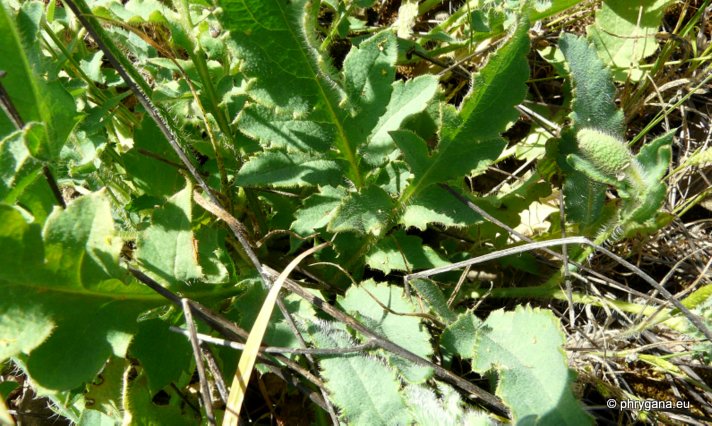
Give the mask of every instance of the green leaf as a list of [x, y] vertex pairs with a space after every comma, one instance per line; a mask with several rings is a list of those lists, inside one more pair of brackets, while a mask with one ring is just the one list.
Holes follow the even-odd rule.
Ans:
[[[400, 386], [394, 371], [377, 358], [358, 354], [342, 355], [320, 359], [321, 373], [333, 402], [341, 411], [346, 423], [356, 425], [379, 425], [408, 424], [410, 421], [403, 398], [399, 391]], [[310, 327], [311, 340], [320, 348], [348, 348], [356, 345], [347, 332], [325, 322], [321, 321]]]
[[656, 37], [666, 7], [671, 4], [673, 0], [655, 0], [625, 1], [605, 0], [596, 12], [595, 23], [587, 27], [588, 36], [594, 43], [600, 57], [604, 59], [606, 63], [616, 68], [614, 75], [617, 81], [631, 80], [636, 82], [642, 78], [643, 72], [638, 66], [640, 61], [652, 55], [658, 48]]
[[302, 153], [288, 153], [281, 151], [266, 151], [257, 155], [244, 164], [236, 177], [235, 183], [240, 186], [252, 186], [269, 185], [277, 187], [311, 186], [318, 185], [338, 185], [343, 179], [343, 172], [336, 161], [331, 160], [317, 159], [310, 155]]
[[482, 321], [471, 312], [467, 312], [461, 315], [443, 331], [440, 342], [442, 347], [448, 352], [459, 356], [462, 358], [471, 358], [475, 356], [476, 350], [476, 333], [478, 328], [482, 325]]
[[25, 134], [30, 128], [28, 127], [23, 130], [11, 133], [0, 141], [0, 200], [11, 203], [22, 193], [25, 187], [33, 182], [41, 165], [31, 155], [25, 143]]
[[197, 242], [192, 230], [192, 185], [188, 182], [185, 188], [170, 198], [166, 204], [153, 212], [152, 225], [139, 235], [137, 247], [136, 257], [151, 276], [168, 283], [172, 286], [176, 286], [187, 280], [202, 278], [202, 270], [198, 262]]
[[395, 160], [382, 165], [379, 173], [376, 178], [375, 183], [393, 197], [399, 196], [407, 185], [407, 183], [411, 176], [411, 174], [406, 164], [401, 161]]
[[382, 271], [386, 274], [390, 274], [391, 270], [406, 271], [413, 271], [447, 265], [449, 263], [433, 249], [423, 244], [421, 237], [406, 235], [404, 231], [398, 230], [389, 236], [382, 239], [372, 248], [366, 256], [366, 262], [369, 267]]
[[[358, 318], [380, 335], [422, 357], [428, 359], [433, 353], [429, 334], [418, 317], [398, 315], [397, 313], [417, 313], [416, 307], [405, 298], [402, 288], [383, 284], [378, 284], [372, 280], [363, 282], [358, 286], [353, 286], [347, 291], [346, 295], [338, 299], [338, 305], [351, 314], [356, 314]], [[421, 383], [428, 379], [433, 373], [431, 368], [420, 366], [393, 355], [387, 355], [390, 364], [397, 368], [403, 377], [411, 383]], [[395, 313], [386, 311], [372, 298], [374, 297]]]
[[311, 44], [312, 27], [310, 5], [304, 0], [285, 2], [279, 0], [242, 2], [223, 0], [221, 5], [225, 12], [222, 18], [225, 27], [230, 30], [237, 48], [236, 54], [242, 61], [241, 71], [251, 79], [248, 94], [252, 99], [238, 116], [241, 131], [260, 142], [264, 148], [309, 152], [312, 161], [340, 160], [346, 177], [360, 190], [365, 184], [364, 175], [370, 171], [361, 168], [362, 158], [373, 165], [381, 165], [386, 159], [383, 154], [394, 151], [388, 132], [399, 128], [405, 119], [425, 109], [437, 90], [437, 79], [431, 76], [422, 76], [406, 83], [394, 81], [398, 46], [395, 35], [388, 31], [377, 33], [352, 48], [344, 60], [343, 71], [338, 78]]
[[146, 115], [139, 126], [133, 133], [134, 148], [121, 157], [129, 178], [140, 190], [149, 195], [161, 198], [175, 194], [186, 181], [176, 167], [150, 157], [151, 154], [159, 156], [176, 164], [180, 164], [180, 160], [167, 142], [156, 124]]
[[28, 224], [17, 210], [5, 205], [0, 205], [0, 326], [0, 360], [25, 353], [28, 372], [31, 378], [44, 388], [61, 390], [74, 388], [91, 379], [100, 371], [110, 354], [123, 357], [136, 327], [136, 318], [139, 313], [162, 302], [146, 288], [135, 284], [125, 284], [116, 278], [124, 279], [124, 275], [118, 268], [118, 257], [122, 241], [116, 236], [108, 200], [102, 191], [81, 197], [70, 203], [65, 210], [56, 209], [47, 220], [42, 235], [37, 224]]
[[337, 232], [352, 231], [364, 234], [369, 233], [377, 236], [382, 230], [387, 221], [393, 207], [393, 202], [389, 195], [382, 189], [377, 186], [369, 186], [362, 191], [349, 193], [347, 197], [343, 199], [339, 205], [333, 213], [333, 217], [329, 223], [327, 229], [330, 232]]
[[[3, 48], [3, 53], [0, 57], [0, 68], [6, 72], [2, 82], [20, 116], [25, 122], [34, 121], [42, 122], [49, 114], [43, 106], [41, 89], [37, 83], [22, 45], [20, 36], [14, 20], [10, 15], [4, 4], [0, 9], [0, 28], [4, 28], [0, 35], [0, 44]], [[6, 118], [2, 113], [2, 119]]]
[[3, 53], [0, 57], [0, 69], [6, 72], [3, 83], [13, 104], [16, 108], [21, 119], [25, 124], [34, 121], [43, 123], [47, 131], [46, 135], [37, 146], [27, 146], [33, 155], [45, 160], [56, 159], [62, 147], [78, 120], [74, 98], [66, 92], [59, 81], [45, 81], [35, 76], [28, 60], [27, 54], [23, 48], [20, 35], [14, 21], [9, 15], [5, 7], [0, 7], [0, 28], [4, 29], [0, 34], [0, 46], [3, 46]]
[[422, 231], [426, 230], [429, 224], [436, 223], [445, 226], [462, 227], [474, 224], [481, 221], [482, 217], [467, 206], [455, 199], [452, 195], [442, 188], [435, 186], [430, 186], [422, 191], [407, 204], [399, 220], [406, 228], [414, 227]]
[[559, 41], [559, 45], [564, 55], [569, 68], [574, 88], [573, 111], [571, 115], [577, 130], [583, 127], [592, 128], [613, 136], [622, 136], [624, 125], [624, 118], [622, 112], [615, 107], [616, 92], [611, 79], [610, 73], [596, 54], [596, 49], [583, 38], [568, 34], [563, 34]]
[[473, 76], [473, 89], [465, 98], [457, 112], [446, 104], [441, 108], [442, 126], [439, 142], [435, 152], [428, 156], [427, 144], [421, 138], [411, 132], [391, 132], [396, 145], [400, 148], [414, 175], [414, 179], [401, 198], [404, 203], [430, 185], [466, 175], [475, 170], [480, 171], [496, 160], [506, 145], [500, 134], [510, 122], [516, 120], [518, 113], [514, 107], [524, 99], [529, 71], [526, 56], [529, 50], [528, 23], [520, 22], [510, 40], [494, 54], [480, 72]]
[[[566, 160], [571, 154], [580, 154], [575, 137], [575, 131], [585, 128], [592, 129], [613, 137], [623, 137], [624, 119], [622, 112], [615, 107], [616, 92], [611, 79], [610, 74], [596, 54], [595, 49], [584, 39], [565, 33], [560, 39], [559, 44], [567, 62], [572, 80], [574, 98], [572, 104], [573, 129], [564, 130], [558, 143], [556, 157], [557, 163], [566, 176], [563, 186], [563, 191], [567, 220], [580, 224], [582, 232], [591, 236], [598, 229], [605, 198], [605, 185], [591, 179], [584, 173], [573, 168]], [[606, 178], [598, 175], [599, 181]]]
[[370, 129], [374, 127], [386, 110], [391, 94], [392, 89], [391, 85], [395, 77], [395, 69], [394, 65], [397, 57], [397, 48], [396, 37], [391, 33], [387, 31], [378, 33], [364, 41], [357, 47], [352, 48], [344, 60], [343, 69], [344, 89], [349, 103], [354, 111], [347, 121], [348, 131], [361, 140], [365, 140]]
[[371, 132], [367, 145], [363, 146], [361, 153], [369, 164], [376, 165], [382, 164], [390, 157], [394, 157], [395, 146], [389, 132], [397, 130], [408, 117], [423, 112], [437, 91], [437, 80], [434, 76], [426, 75], [405, 82], [397, 81], [393, 84], [393, 90], [390, 100], [386, 109]]
[[235, 275], [235, 269], [234, 264], [227, 251], [224, 245], [225, 239], [225, 230], [208, 227], [202, 227], [196, 233], [198, 244], [198, 252], [200, 264], [203, 274], [202, 281], [209, 283], [227, 283], [231, 277]]
[[[87, 407], [90, 406], [113, 419], [112, 424], [120, 423], [122, 416], [121, 410], [122, 394], [124, 387], [124, 375], [127, 369], [131, 367], [130, 362], [125, 359], [111, 357], [100, 373], [91, 384], [87, 385], [87, 391], [84, 395]], [[82, 421], [80, 418], [80, 425]]]
[[170, 331], [168, 323], [159, 319], [150, 319], [139, 323], [138, 332], [132, 342], [129, 350], [140, 362], [148, 381], [148, 386], [152, 393], [156, 393], [169, 384], [178, 380], [182, 372], [187, 372], [192, 360], [191, 349], [186, 336]]
[[647, 185], [652, 186], [660, 183], [669, 170], [672, 157], [672, 148], [673, 138], [676, 130], [671, 130], [643, 146], [635, 157], [644, 172], [644, 180]]
[[304, 201], [304, 206], [295, 213], [295, 219], [291, 226], [291, 229], [301, 235], [305, 236], [313, 233], [317, 230], [327, 226], [334, 215], [335, 210], [339, 206], [346, 194], [345, 189], [326, 186], [321, 188], [319, 193], [313, 194]]
[[[285, 2], [281, 0], [249, 0], [245, 1], [221, 0], [219, 4], [223, 11], [221, 21], [225, 29], [229, 30], [235, 45], [238, 58], [242, 61], [241, 70], [251, 80], [250, 93], [255, 102], [246, 106], [238, 118], [238, 124], [247, 124], [243, 131], [267, 145], [271, 143], [270, 137], [276, 129], [286, 135], [285, 143], [298, 142], [303, 138], [313, 138], [337, 149], [338, 155], [349, 166], [347, 175], [359, 188], [363, 183], [359, 168], [359, 161], [355, 154], [359, 142], [346, 130], [344, 122], [344, 112], [340, 103], [344, 95], [337, 87], [318, 52], [310, 45], [308, 2], [304, 0]], [[274, 120], [263, 120], [265, 109], [273, 111], [274, 117], [280, 117], [282, 123], [275, 126], [271, 124]], [[299, 127], [295, 131], [290, 121], [290, 116]], [[260, 105], [259, 110], [255, 110], [255, 105]]]
[[294, 100], [293, 104], [289, 104], [286, 108], [278, 107], [270, 108], [257, 104], [249, 104], [242, 110], [238, 116], [240, 131], [257, 140], [265, 147], [295, 151], [312, 152], [325, 152], [330, 149], [332, 141], [337, 137], [336, 130], [328, 122], [312, 120], [309, 114], [309, 105], [297, 104], [298, 100]]
[[[200, 422], [195, 418], [183, 413], [177, 405], [158, 405], [153, 403], [153, 395], [149, 388], [145, 374], [139, 374], [129, 385], [124, 397], [124, 415], [123, 424], [161, 425], [168, 424], [177, 426], [190, 425], [194, 425]], [[186, 413], [192, 413], [192, 411], [186, 411]]]
[[451, 323], [456, 320], [456, 314], [447, 306], [447, 301], [443, 292], [432, 280], [424, 279], [416, 279], [409, 282], [414, 289], [415, 289], [418, 294], [426, 303], [435, 314], [446, 324]]
[[116, 426], [117, 423], [115, 419], [99, 411], [90, 409], [83, 410], [79, 419], [78, 426]]
[[[118, 265], [118, 259], [123, 242], [114, 229], [110, 205], [104, 192], [98, 192], [80, 198], [71, 203], [65, 211], [55, 210], [47, 220], [43, 233], [45, 260], [43, 268], [77, 287], [89, 288], [108, 279], [121, 277], [126, 274]], [[59, 281], [58, 286], [63, 284]]]
[[572, 425], [591, 424], [593, 420], [582, 408], [574, 396], [571, 389], [572, 379], [562, 347], [565, 340], [558, 321], [550, 311], [518, 306], [514, 312], [494, 311], [476, 332], [476, 351], [472, 360], [472, 369], [481, 374], [493, 369], [498, 372], [499, 379], [496, 393], [511, 409], [514, 422], [526, 422], [546, 424]]

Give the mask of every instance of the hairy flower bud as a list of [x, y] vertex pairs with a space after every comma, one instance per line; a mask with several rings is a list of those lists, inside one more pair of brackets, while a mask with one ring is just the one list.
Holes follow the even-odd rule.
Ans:
[[578, 146], [583, 157], [587, 160], [601, 172], [610, 176], [618, 176], [624, 173], [633, 160], [633, 156], [624, 141], [610, 135], [594, 129], [584, 128], [577, 133]]

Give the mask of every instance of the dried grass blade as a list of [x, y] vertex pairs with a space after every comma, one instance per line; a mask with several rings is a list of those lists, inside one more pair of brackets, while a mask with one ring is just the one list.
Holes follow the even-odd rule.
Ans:
[[238, 367], [233, 379], [223, 422], [223, 426], [237, 426], [241, 408], [252, 371], [266, 330], [280, 291], [283, 284], [291, 272], [303, 259], [324, 247], [330, 243], [323, 243], [302, 253], [293, 260], [289, 264], [282, 272], [272, 286], [252, 327], [243, 352], [238, 363]]

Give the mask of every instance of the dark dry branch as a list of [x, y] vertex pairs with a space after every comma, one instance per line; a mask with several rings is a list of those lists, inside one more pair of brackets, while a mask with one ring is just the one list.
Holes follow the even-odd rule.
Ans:
[[213, 425], [217, 424], [214, 416], [211, 398], [204, 365], [202, 360], [200, 344], [197, 334], [196, 328], [193, 319], [190, 306], [187, 298], [181, 298], [181, 304], [185, 318], [188, 334], [196, 364], [201, 391], [201, 395], [207, 418], [209, 424]]
[[[214, 355], [209, 347], [202, 347], [201, 349], [207, 365], [213, 377], [215, 386], [222, 401], [226, 404], [228, 397], [228, 391]], [[198, 338], [200, 339], [200, 333], [197, 333]]]

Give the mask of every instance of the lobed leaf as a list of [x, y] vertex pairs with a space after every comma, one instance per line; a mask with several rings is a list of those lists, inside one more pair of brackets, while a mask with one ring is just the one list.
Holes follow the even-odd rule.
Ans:
[[312, 186], [319, 185], [331, 185], [336, 186], [343, 181], [342, 169], [336, 161], [316, 158], [310, 155], [298, 152], [288, 153], [281, 151], [265, 151], [253, 157], [243, 165], [235, 179], [236, 184], [242, 186], [265, 186], [270, 185], [276, 187]]
[[321, 188], [319, 192], [308, 197], [304, 202], [303, 208], [299, 209], [295, 214], [295, 219], [291, 226], [292, 230], [302, 235], [307, 235], [311, 234], [316, 230], [326, 227], [334, 216], [334, 211], [340, 204], [346, 195], [346, 191], [343, 188], [337, 187], [326, 186]]
[[371, 131], [367, 144], [361, 150], [364, 160], [373, 165], [380, 165], [390, 158], [398, 154], [393, 152], [396, 147], [389, 133], [400, 128], [405, 119], [420, 112], [424, 111], [430, 101], [435, 96], [438, 85], [435, 76], [425, 75], [405, 82], [397, 81], [393, 84], [393, 91], [385, 111]]
[[139, 235], [137, 246], [136, 257], [147, 271], [149, 275], [172, 286], [177, 286], [187, 280], [202, 278], [202, 270], [198, 261], [197, 244], [192, 228], [192, 185], [188, 182], [185, 188], [173, 196], [161, 207], [155, 210], [152, 219], [152, 224]]
[[[324, 358], [320, 361], [321, 373], [332, 400], [341, 411], [342, 416], [348, 424], [359, 425], [377, 425], [408, 424], [410, 421], [403, 398], [399, 391], [400, 385], [393, 370], [375, 357], [358, 354], [351, 354]], [[347, 332], [325, 322], [319, 322], [310, 328], [311, 339], [319, 348], [346, 348], [356, 345]]]
[[459, 356], [463, 358], [474, 358], [476, 351], [476, 341], [477, 329], [482, 325], [482, 321], [471, 312], [468, 312], [461, 315], [453, 322], [446, 327], [441, 336], [440, 342], [442, 347], [448, 352]]
[[[250, 94], [254, 101], [245, 107], [238, 118], [238, 124], [245, 123], [244, 132], [268, 147], [275, 132], [281, 133], [283, 142], [298, 149], [303, 139], [312, 139], [326, 147], [334, 146], [347, 165], [347, 176], [358, 186], [363, 185], [358, 159], [355, 154], [359, 141], [345, 128], [344, 113], [340, 103], [344, 95], [327, 71], [319, 54], [311, 45], [306, 25], [308, 7], [306, 0], [297, 0], [286, 2], [279, 0], [222, 0], [218, 3], [224, 12], [220, 19], [226, 29], [230, 31], [239, 58], [242, 62], [241, 71], [251, 80]], [[273, 117], [267, 120], [263, 119], [268, 109]]]
[[[338, 298], [338, 305], [348, 312], [355, 315], [366, 325], [380, 335], [393, 342], [426, 359], [430, 357], [433, 353], [429, 334], [418, 317], [398, 315], [404, 313], [417, 313], [415, 306], [406, 299], [402, 288], [377, 283], [370, 279], [357, 286], [352, 286], [343, 297]], [[388, 353], [389, 363], [398, 369], [399, 373], [408, 381], [412, 383], [422, 383], [434, 374], [431, 368], [418, 365]], [[393, 312], [387, 311], [375, 301], [374, 297], [383, 305]]]
[[475, 170], [482, 170], [496, 160], [506, 145], [500, 134], [509, 122], [513, 121], [519, 116], [514, 107], [524, 99], [529, 71], [526, 56], [529, 50], [528, 27], [527, 22], [520, 22], [509, 41], [494, 54], [480, 72], [473, 76], [473, 88], [463, 101], [458, 112], [446, 104], [441, 107], [442, 125], [439, 142], [435, 151], [429, 156], [426, 142], [413, 133], [407, 132], [392, 133], [396, 145], [400, 148], [414, 175], [413, 181], [401, 197], [401, 202], [406, 202], [430, 185], [466, 175]]
[[434, 223], [445, 226], [462, 227], [474, 224], [481, 221], [482, 217], [467, 206], [457, 200], [445, 190], [437, 186], [430, 186], [422, 191], [407, 204], [400, 217], [399, 222], [407, 228], [414, 227], [422, 231], [426, 230], [428, 225]]
[[497, 371], [499, 379], [496, 393], [511, 409], [514, 422], [571, 425], [592, 424], [592, 419], [582, 408], [571, 391], [572, 374], [569, 370], [562, 346], [565, 342], [557, 318], [549, 311], [519, 306], [512, 313], [499, 310], [492, 313], [477, 331], [475, 344], [477, 349], [472, 360], [472, 369], [482, 374], [490, 370]]
[[327, 229], [330, 232], [354, 231], [363, 234], [369, 233], [374, 235], [378, 235], [386, 224], [389, 216], [393, 207], [393, 202], [389, 195], [382, 189], [377, 186], [369, 186], [362, 191], [349, 193], [346, 197], [342, 199], [338, 206], [333, 213], [333, 217], [328, 224]]
[[16, 208], [0, 205], [0, 312], [0, 359], [22, 355], [26, 360], [28, 374], [43, 388], [68, 391], [91, 379], [99, 372], [110, 355], [123, 357], [136, 327], [136, 318], [139, 313], [162, 303], [148, 288], [134, 284], [126, 284], [116, 279], [125, 277], [117, 269], [121, 241], [115, 234], [108, 199], [102, 191], [76, 199], [63, 210], [57, 209], [49, 216], [42, 234], [38, 225], [27, 223]]

